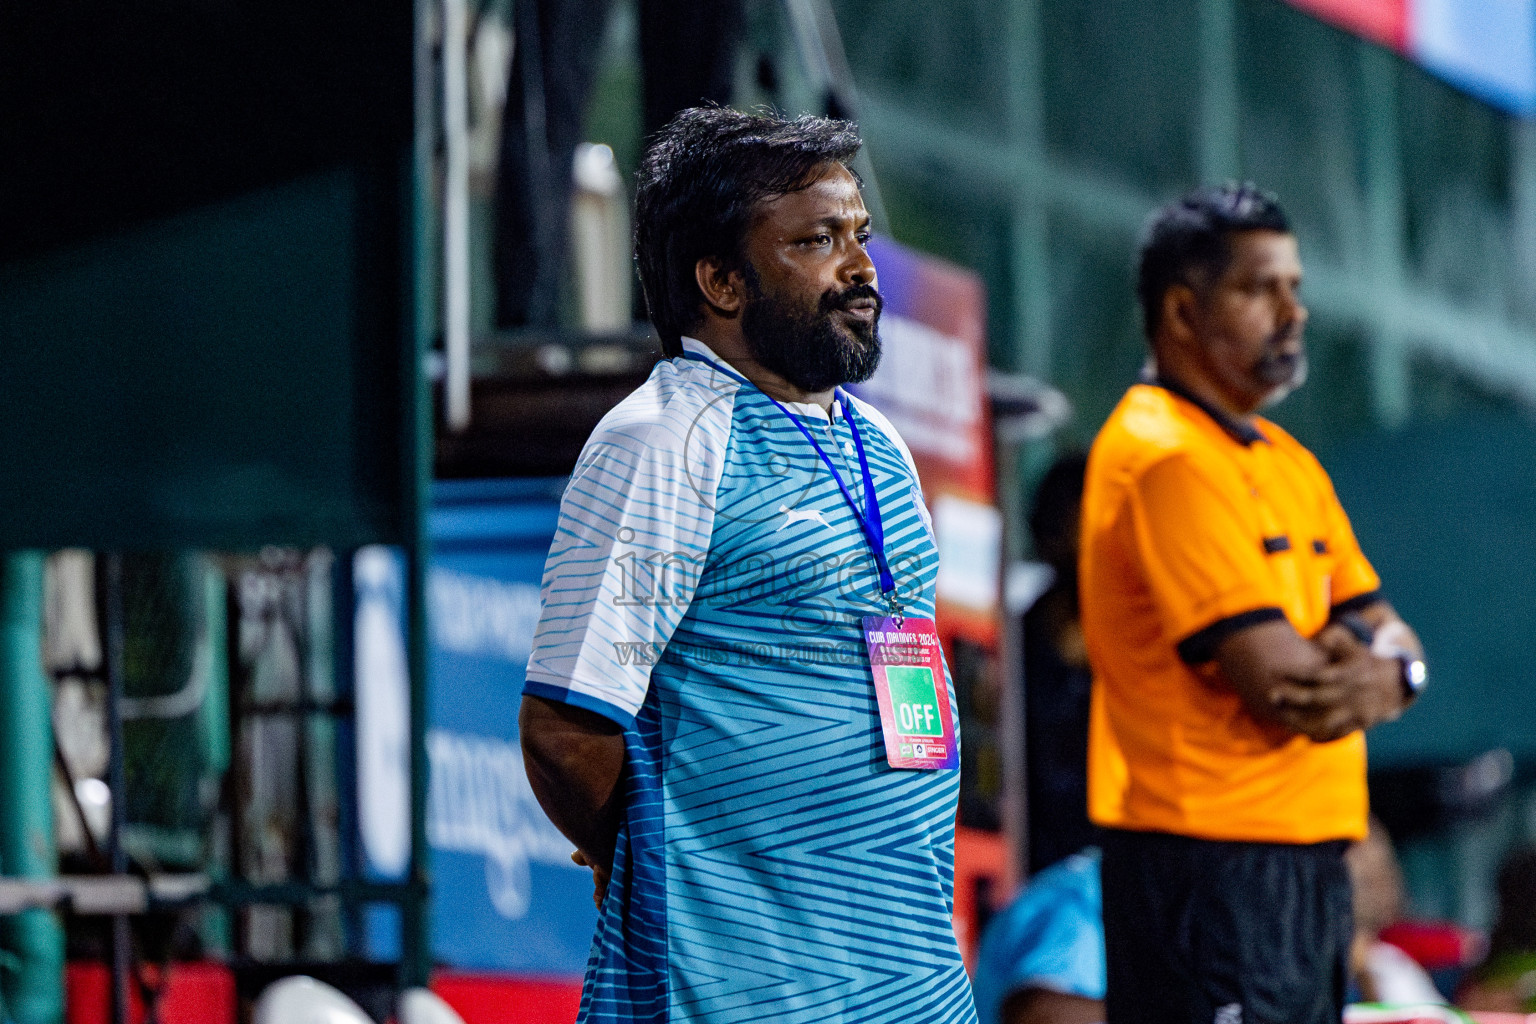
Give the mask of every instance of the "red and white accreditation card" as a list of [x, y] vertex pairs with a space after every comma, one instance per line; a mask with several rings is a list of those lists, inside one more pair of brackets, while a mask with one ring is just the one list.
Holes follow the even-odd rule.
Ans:
[[887, 758], [892, 767], [904, 769], [953, 769], [959, 765], [959, 752], [953, 711], [946, 686], [939, 638], [932, 620], [912, 617], [867, 616], [863, 618], [864, 634], [880, 711]]

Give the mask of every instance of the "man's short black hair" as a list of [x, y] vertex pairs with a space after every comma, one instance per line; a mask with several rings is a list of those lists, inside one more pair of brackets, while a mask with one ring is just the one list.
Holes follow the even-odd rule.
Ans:
[[1184, 284], [1201, 290], [1223, 274], [1231, 261], [1231, 238], [1236, 233], [1258, 230], [1292, 233], [1289, 222], [1275, 197], [1249, 182], [1202, 187], [1157, 210], [1147, 221], [1138, 252], [1137, 295], [1142, 310], [1144, 331], [1150, 342], [1155, 336], [1159, 323], [1164, 295], [1173, 285]]
[[850, 122], [809, 116], [787, 119], [763, 113], [748, 114], [717, 106], [686, 109], [654, 136], [637, 173], [635, 251], [638, 270], [650, 314], [667, 356], [681, 355], [681, 336], [696, 327], [703, 296], [694, 275], [698, 260], [713, 256], [729, 263], [740, 259], [741, 243], [759, 202], [792, 193], [810, 184], [816, 171], [834, 162], [846, 166], [862, 146], [857, 127]]

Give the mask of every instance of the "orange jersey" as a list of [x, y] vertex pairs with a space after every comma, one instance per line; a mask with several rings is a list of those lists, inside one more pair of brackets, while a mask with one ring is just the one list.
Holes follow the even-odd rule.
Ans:
[[1213, 660], [1219, 642], [1244, 626], [1285, 617], [1303, 637], [1317, 634], [1333, 613], [1377, 600], [1379, 579], [1361, 551], [1324, 469], [1302, 445], [1269, 421], [1236, 422], [1158, 384], [1133, 386], [1108, 419], [1091, 449], [1083, 500], [1080, 575], [1083, 628], [1094, 672], [1089, 751], [1089, 817], [1105, 826], [1221, 840], [1300, 843], [1365, 837], [1367, 812], [1365, 739], [1361, 732], [1324, 745], [1252, 718]]

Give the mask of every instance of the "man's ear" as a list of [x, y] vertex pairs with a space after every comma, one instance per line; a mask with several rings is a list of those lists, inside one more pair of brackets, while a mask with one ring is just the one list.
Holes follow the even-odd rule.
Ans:
[[1200, 314], [1203, 308], [1199, 294], [1189, 284], [1177, 283], [1167, 288], [1162, 297], [1160, 333], [1180, 343], [1199, 335]]
[[705, 257], [697, 261], [695, 268], [696, 283], [705, 301], [717, 314], [729, 318], [739, 315], [745, 303], [745, 280], [739, 269], [729, 266], [717, 257]]

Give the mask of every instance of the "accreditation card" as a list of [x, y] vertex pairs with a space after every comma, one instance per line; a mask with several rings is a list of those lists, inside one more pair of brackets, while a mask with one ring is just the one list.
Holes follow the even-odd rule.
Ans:
[[880, 711], [887, 758], [892, 767], [906, 769], [952, 769], [958, 766], [959, 751], [953, 713], [946, 686], [939, 638], [931, 618], [865, 616], [862, 622]]

